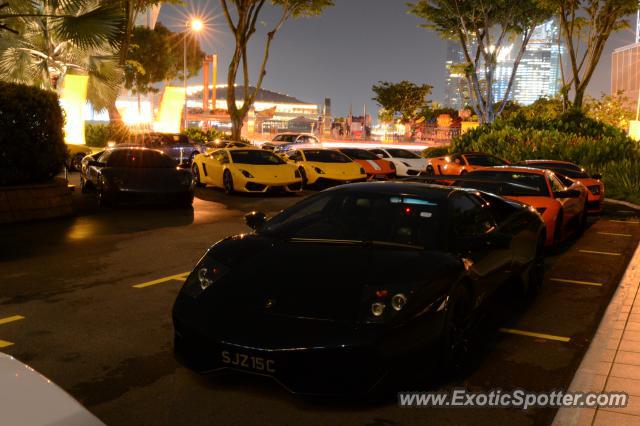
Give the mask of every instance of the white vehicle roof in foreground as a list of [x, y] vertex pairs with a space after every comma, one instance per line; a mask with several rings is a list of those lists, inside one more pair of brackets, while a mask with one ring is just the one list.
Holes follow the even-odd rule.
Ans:
[[51, 381], [30, 367], [8, 355], [0, 353], [0, 423], [8, 425], [33, 426], [47, 425], [84, 426], [105, 426], [100, 420], [88, 411], [71, 396]]

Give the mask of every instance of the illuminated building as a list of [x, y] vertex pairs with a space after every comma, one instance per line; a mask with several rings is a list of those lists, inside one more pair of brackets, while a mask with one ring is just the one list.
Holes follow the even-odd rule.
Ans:
[[[523, 105], [529, 105], [541, 97], [553, 97], [559, 92], [561, 85], [560, 63], [562, 47], [558, 45], [559, 28], [557, 22], [552, 19], [536, 27], [518, 67], [512, 89], [509, 98]], [[457, 71], [455, 65], [466, 63], [464, 55], [458, 41], [449, 41], [447, 48], [447, 63], [448, 73], [445, 100], [446, 105], [458, 109], [468, 102], [468, 90], [464, 76]], [[496, 101], [502, 100], [507, 89], [521, 41], [521, 39], [502, 48], [498, 55], [493, 86]], [[483, 72], [478, 76], [483, 80]]]
[[639, 96], [640, 84], [640, 43], [636, 43], [630, 45], [624, 46], [615, 50], [612, 54], [611, 81], [611, 93], [614, 95], [620, 92], [630, 100], [631, 106], [635, 109], [637, 100]]
[[62, 93], [60, 97], [60, 104], [65, 113], [66, 118], [64, 128], [65, 138], [65, 142], [69, 144], [85, 145], [85, 107], [87, 95], [88, 83], [89, 76], [66, 74], [63, 81]]

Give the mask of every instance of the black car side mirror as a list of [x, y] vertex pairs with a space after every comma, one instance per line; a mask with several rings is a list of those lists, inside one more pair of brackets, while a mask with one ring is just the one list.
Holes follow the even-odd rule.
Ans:
[[592, 177], [593, 179], [597, 179], [598, 180], [602, 179], [602, 175], [599, 173], [595, 173], [597, 174], [593, 174]]
[[553, 192], [554, 198], [559, 198], [561, 199], [564, 198], [579, 198], [581, 194], [582, 193], [578, 190], [572, 189], [568, 190]]
[[246, 225], [255, 230], [257, 230], [265, 224], [267, 220], [267, 216], [262, 212], [258, 211], [254, 211], [249, 213], [244, 216]]

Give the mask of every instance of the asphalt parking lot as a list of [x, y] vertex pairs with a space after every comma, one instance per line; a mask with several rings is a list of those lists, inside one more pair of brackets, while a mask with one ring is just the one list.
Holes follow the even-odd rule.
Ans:
[[[308, 399], [292, 396], [268, 379], [223, 372], [202, 377], [180, 366], [173, 357], [170, 309], [183, 278], [209, 245], [227, 235], [249, 231], [241, 219], [248, 210], [261, 210], [271, 214], [301, 199], [305, 195], [272, 197], [228, 196], [214, 189], [198, 189], [193, 210], [162, 208], [112, 208], [99, 211], [92, 196], [73, 194], [80, 215], [70, 219], [1, 227], [0, 349], [37, 369], [63, 387], [108, 425], [251, 424], [277, 423], [393, 425], [416, 424], [550, 424], [556, 410], [399, 408], [394, 400], [370, 402]], [[501, 300], [494, 301], [495, 307], [476, 336], [469, 368], [445, 383], [423, 383], [410, 390], [422, 391], [461, 386], [474, 390], [498, 388], [543, 391], [567, 388], [593, 336], [602, 315], [640, 239], [640, 212], [608, 204], [604, 215], [591, 223], [583, 236], [571, 239], [548, 257], [545, 284], [538, 298], [528, 307], [513, 306]]]

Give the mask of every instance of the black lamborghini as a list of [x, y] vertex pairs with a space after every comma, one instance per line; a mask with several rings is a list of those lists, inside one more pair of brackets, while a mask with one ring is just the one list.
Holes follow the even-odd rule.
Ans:
[[489, 296], [502, 286], [513, 286], [513, 297], [531, 296], [542, 282], [545, 229], [538, 212], [523, 204], [473, 190], [416, 183], [382, 182], [345, 185], [313, 195], [272, 218], [256, 211], [246, 216], [246, 222], [256, 232], [226, 238], [210, 247], [187, 279], [173, 307], [176, 355], [186, 364], [199, 371], [229, 369], [269, 376], [296, 394], [363, 394], [396, 375], [409, 360], [421, 360], [421, 366], [451, 363], [466, 346], [470, 325]]

